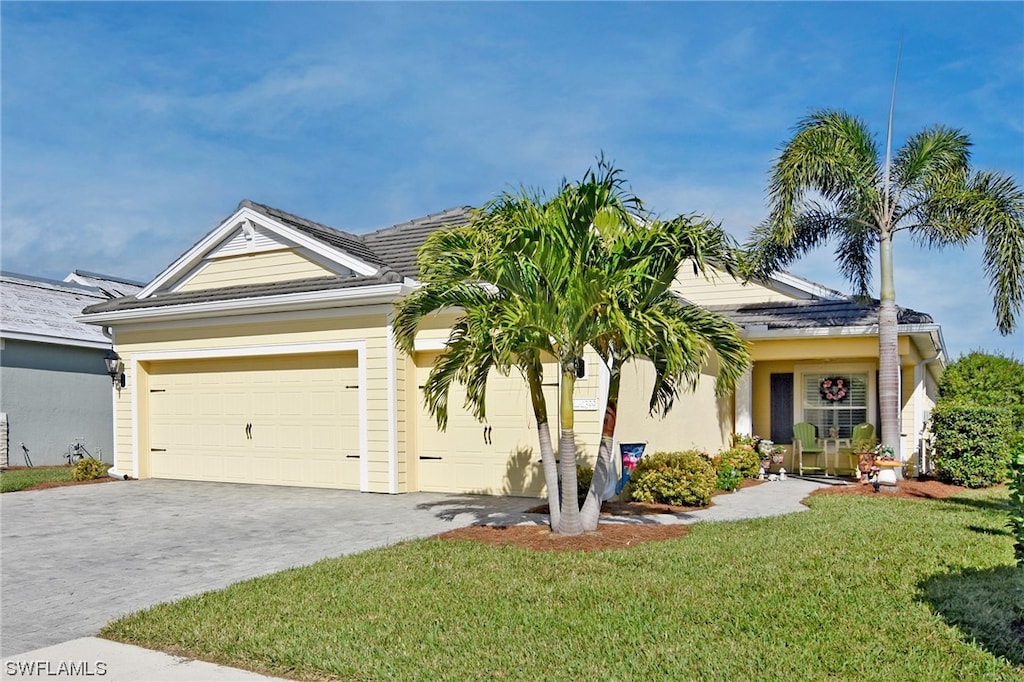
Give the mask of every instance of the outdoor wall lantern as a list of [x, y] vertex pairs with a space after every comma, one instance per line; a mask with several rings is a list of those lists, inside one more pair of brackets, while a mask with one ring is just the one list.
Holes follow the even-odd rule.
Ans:
[[111, 377], [113, 387], [118, 388], [124, 388], [126, 384], [125, 375], [123, 371], [123, 364], [118, 354], [112, 348], [104, 355], [104, 361], [106, 365], [108, 375]]

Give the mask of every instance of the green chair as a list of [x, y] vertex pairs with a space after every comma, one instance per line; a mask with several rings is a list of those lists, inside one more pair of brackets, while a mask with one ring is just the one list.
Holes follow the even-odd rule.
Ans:
[[[874, 438], [874, 425], [866, 422], [855, 425], [852, 431], [851, 442], [853, 444]], [[852, 471], [855, 477], [859, 475], [859, 471], [858, 467], [860, 454], [852, 446], [849, 450], [843, 449], [849, 458]]]
[[793, 444], [797, 461], [798, 474], [803, 475], [805, 470], [823, 471], [825, 466], [804, 466], [804, 456], [824, 458], [825, 449], [817, 440], [815, 427], [812, 423], [803, 422], [794, 424], [793, 429]]

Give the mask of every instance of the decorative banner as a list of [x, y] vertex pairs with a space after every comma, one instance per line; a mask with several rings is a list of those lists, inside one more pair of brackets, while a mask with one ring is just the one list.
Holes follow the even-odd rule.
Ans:
[[629, 480], [631, 474], [644, 454], [646, 443], [620, 443], [620, 447], [622, 464], [622, 473], [619, 481], [616, 486], [615, 493], [620, 495]]
[[840, 402], [847, 398], [849, 391], [850, 383], [847, 378], [839, 376], [823, 378], [819, 385], [821, 397], [825, 400], [831, 402]]

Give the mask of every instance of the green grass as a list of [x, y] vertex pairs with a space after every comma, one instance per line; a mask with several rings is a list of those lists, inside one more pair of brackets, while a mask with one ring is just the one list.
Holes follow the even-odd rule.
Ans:
[[1024, 642], [1013, 633], [1012, 621], [1024, 618], [1024, 573], [1013, 566], [1012, 540], [1006, 531], [1006, 491], [988, 491], [942, 502], [827, 495], [810, 499], [811, 512], [774, 519], [698, 525], [683, 539], [600, 553], [538, 553], [466, 542], [418, 541], [283, 572], [125, 617], [105, 627], [102, 636], [296, 679], [508, 680], [1024, 680]]
[[56, 466], [52, 467], [37, 467], [21, 469], [13, 469], [0, 472], [0, 493], [5, 493], [23, 490], [39, 483], [48, 482], [58, 482], [71, 481], [72, 468], [68, 466]]

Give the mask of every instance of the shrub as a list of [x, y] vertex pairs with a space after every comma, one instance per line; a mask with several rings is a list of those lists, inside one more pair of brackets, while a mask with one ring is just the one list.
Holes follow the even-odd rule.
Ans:
[[1024, 430], [1024, 364], [1012, 358], [973, 352], [949, 364], [944, 370], [939, 381], [939, 402], [968, 402], [983, 406], [1002, 407], [1012, 411], [1015, 429]]
[[661, 452], [646, 456], [641, 460], [631, 476], [627, 491], [628, 498], [638, 501], [667, 504], [675, 506], [708, 506], [715, 488], [717, 478], [715, 470], [707, 456], [700, 452], [692, 451], [669, 453]]
[[1007, 478], [1010, 455], [1010, 446], [1013, 435], [1011, 412], [1007, 409], [955, 402], [938, 403], [932, 414], [932, 430], [934, 437], [934, 462], [937, 475], [941, 480], [973, 488], [986, 487], [1003, 483]]
[[754, 449], [738, 448], [733, 448], [722, 452], [719, 456], [736, 468], [742, 478], [756, 478], [760, 472], [760, 458], [758, 453]]
[[87, 457], [80, 460], [74, 465], [71, 476], [73, 481], [81, 481], [97, 479], [107, 475], [108, 465], [96, 459]]
[[729, 492], [736, 490], [743, 479], [742, 475], [731, 460], [722, 454], [714, 456], [711, 461], [716, 471], [716, 489]]
[[577, 492], [578, 504], [581, 508], [585, 501], [593, 479], [594, 469], [587, 465], [577, 464]]
[[1010, 468], [1010, 518], [1009, 525], [1015, 538], [1015, 556], [1017, 565], [1024, 568], [1024, 434], [1018, 434], [1014, 441], [1011, 453]]

